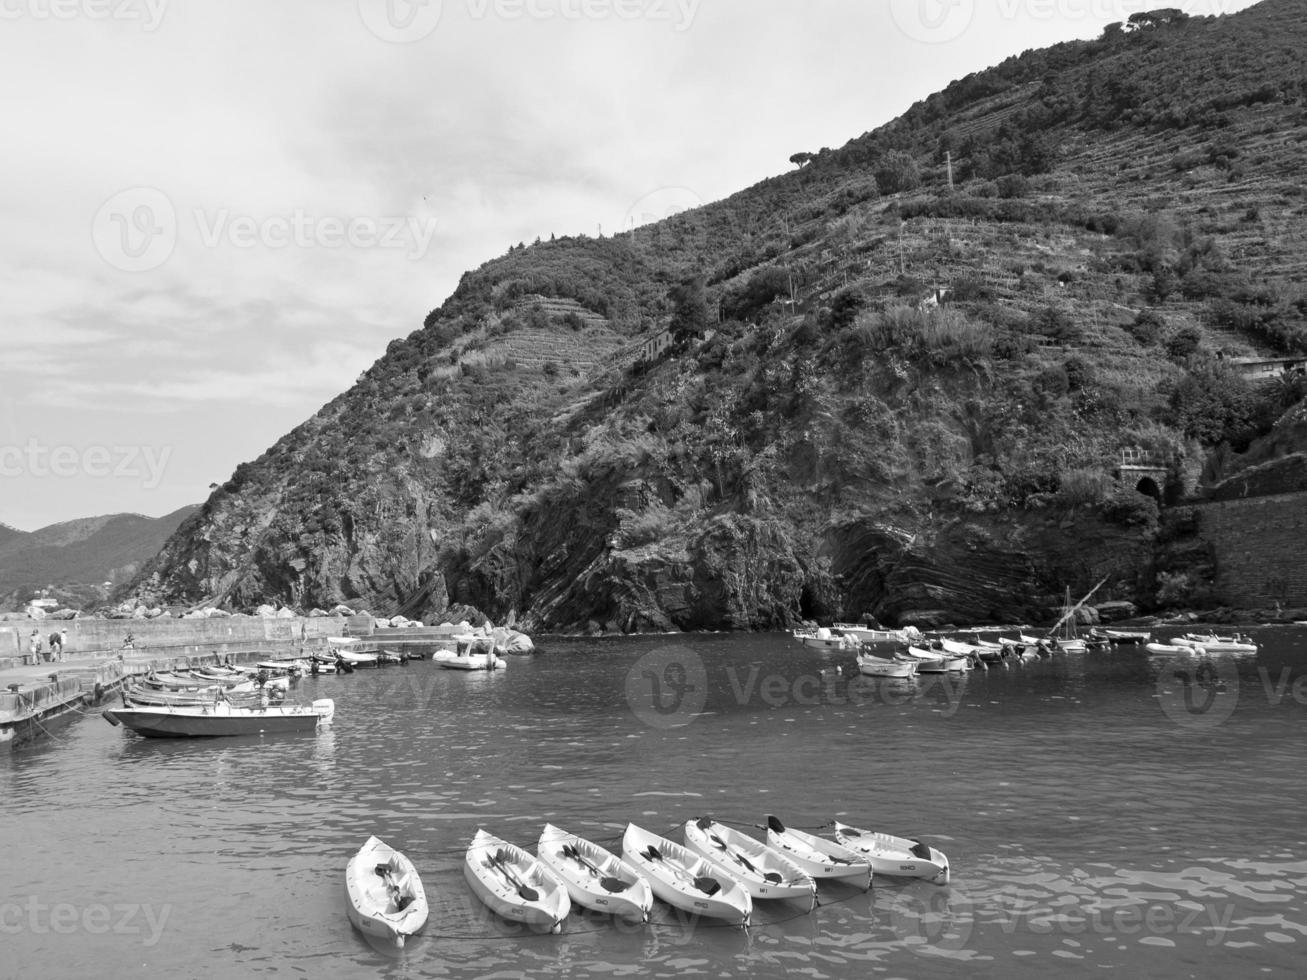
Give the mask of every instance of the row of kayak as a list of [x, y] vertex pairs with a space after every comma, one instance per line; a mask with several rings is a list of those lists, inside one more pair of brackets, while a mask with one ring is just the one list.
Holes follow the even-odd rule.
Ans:
[[[463, 872], [470, 889], [482, 903], [505, 920], [522, 923], [541, 933], [559, 932], [574, 906], [640, 923], [649, 921], [655, 898], [687, 913], [748, 927], [755, 900], [801, 899], [817, 906], [817, 881], [838, 881], [869, 889], [875, 874], [926, 879], [944, 885], [951, 879], [948, 859], [942, 852], [920, 841], [867, 831], [834, 822], [834, 841], [785, 826], [777, 817], [767, 816], [765, 842], [705, 817], [685, 823], [684, 845], [630, 824], [623, 835], [620, 855], [550, 824], [543, 828], [535, 854], [479, 829], [464, 855]], [[426, 896], [415, 867], [407, 857], [372, 836], [349, 862], [346, 871], [347, 913], [361, 932], [399, 946], [424, 926], [429, 911]]]

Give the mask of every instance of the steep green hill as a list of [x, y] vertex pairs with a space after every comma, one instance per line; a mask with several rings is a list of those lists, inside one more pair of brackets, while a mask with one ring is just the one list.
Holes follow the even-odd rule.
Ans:
[[[343, 394], [253, 462], [241, 465], [132, 585], [137, 594], [167, 601], [211, 600], [245, 608], [269, 599], [304, 606], [360, 601], [376, 611], [435, 616], [452, 600], [541, 629], [767, 628], [814, 614], [922, 622], [1036, 617], [1060, 592], [1110, 577], [1103, 596], [1152, 602], [1156, 502], [1112, 478], [1123, 450], [1165, 466], [1168, 499], [1190, 492], [1213, 447], [1230, 466], [1303, 394], [1291, 384], [1255, 386], [1238, 375], [1235, 359], [1307, 351], [1303, 273], [1307, 31], [1295, 2], [1269, 0], [1233, 18], [1141, 19], [1131, 29], [1024, 55], [960, 81], [842, 148], [795, 155], [802, 166], [710, 206], [608, 239], [569, 238], [516, 248], [464, 276], [455, 293]], [[676, 344], [646, 360], [665, 328]]]
[[104, 582], [127, 583], [154, 556], [185, 519], [199, 509], [192, 505], [157, 519], [135, 514], [115, 514], [64, 522], [0, 540], [0, 596], [6, 597], [5, 604], [16, 607], [36, 590], [53, 586], [57, 592], [88, 599], [105, 598], [101, 589]]

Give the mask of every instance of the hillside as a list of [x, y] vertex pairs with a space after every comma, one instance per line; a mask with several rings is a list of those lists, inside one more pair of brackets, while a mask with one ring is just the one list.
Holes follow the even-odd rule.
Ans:
[[1123, 450], [1166, 468], [1161, 496], [1171, 501], [1221, 479], [1304, 393], [1294, 382], [1254, 385], [1238, 373], [1236, 359], [1307, 352], [1303, 165], [1307, 134], [1306, 31], [1296, 2], [1269, 0], [1233, 18], [1132, 18], [1131, 29], [1026, 54], [960, 81], [844, 147], [795, 154], [798, 168], [710, 206], [611, 238], [567, 238], [519, 247], [465, 275], [454, 294], [337, 399], [231, 477], [175, 535], [131, 587], [142, 598], [251, 606], [270, 599], [304, 607], [350, 601], [380, 612], [435, 616], [454, 601], [540, 629], [768, 628], [813, 615], [925, 622], [1038, 618], [1063, 590], [1111, 579], [1102, 596], [1153, 604], [1158, 502], [1112, 479]]
[[56, 593], [85, 601], [105, 598], [102, 587], [105, 582], [126, 583], [154, 556], [185, 519], [199, 508], [192, 505], [157, 519], [135, 514], [115, 514], [63, 522], [34, 531], [0, 539], [0, 593], [6, 606], [18, 606], [36, 590], [53, 586]]

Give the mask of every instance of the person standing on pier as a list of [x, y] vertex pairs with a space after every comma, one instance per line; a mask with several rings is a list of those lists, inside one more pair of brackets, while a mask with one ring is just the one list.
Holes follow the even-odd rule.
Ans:
[[34, 629], [30, 635], [30, 648], [33, 664], [40, 665], [42, 658], [42, 638], [39, 629]]
[[50, 633], [49, 642], [52, 660], [62, 662], [63, 658], [63, 652], [64, 638], [61, 630]]

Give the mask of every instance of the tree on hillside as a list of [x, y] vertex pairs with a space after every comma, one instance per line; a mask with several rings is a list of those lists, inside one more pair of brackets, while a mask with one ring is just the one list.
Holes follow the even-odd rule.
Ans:
[[1177, 8], [1165, 8], [1157, 10], [1137, 13], [1129, 16], [1127, 30], [1137, 31], [1169, 26], [1179, 26], [1189, 20], [1189, 15]]
[[709, 312], [706, 295], [705, 279], [701, 276], [696, 276], [670, 289], [669, 296], [673, 311], [669, 329], [674, 340], [678, 342], [687, 341], [691, 338], [702, 337], [709, 324]]
[[814, 154], [807, 152], [798, 152], [789, 157], [790, 162], [801, 168], [812, 161], [814, 158]]
[[881, 192], [888, 194], [914, 190], [921, 184], [920, 172], [916, 161], [910, 154], [895, 150], [887, 153], [882, 157], [875, 168], [874, 175]]

